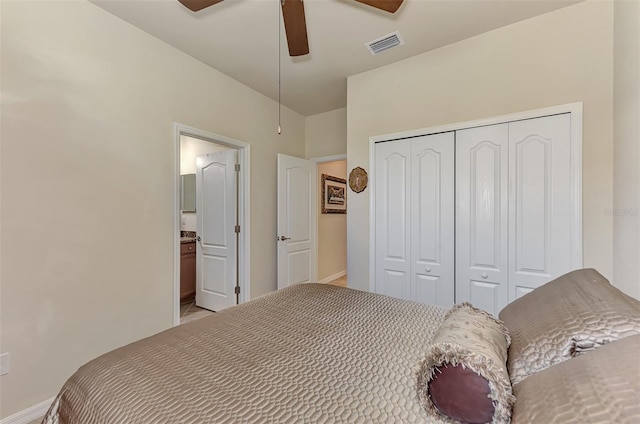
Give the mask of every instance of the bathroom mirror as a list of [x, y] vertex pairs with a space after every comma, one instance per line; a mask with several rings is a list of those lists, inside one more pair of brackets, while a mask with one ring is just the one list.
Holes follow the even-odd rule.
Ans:
[[195, 192], [196, 184], [196, 174], [186, 174], [180, 176], [181, 186], [181, 210], [184, 212], [196, 212], [195, 202], [196, 198]]

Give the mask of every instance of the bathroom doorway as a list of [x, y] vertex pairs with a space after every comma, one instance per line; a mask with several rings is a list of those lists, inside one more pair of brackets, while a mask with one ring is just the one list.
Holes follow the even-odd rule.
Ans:
[[[176, 158], [176, 177], [175, 198], [176, 202], [174, 273], [174, 325], [212, 313], [196, 306], [192, 300], [198, 293], [199, 305], [217, 311], [249, 299], [249, 264], [248, 260], [249, 244], [249, 218], [248, 214], [249, 184], [248, 171], [249, 145], [243, 142], [193, 128], [175, 124]], [[226, 280], [223, 282], [211, 280], [220, 272], [209, 272], [219, 264], [220, 255], [207, 259], [207, 247], [211, 244], [206, 241], [207, 233], [203, 232], [203, 221], [211, 220], [216, 211], [212, 210], [204, 214], [198, 212], [206, 205], [201, 200], [221, 195], [212, 185], [203, 184], [203, 169], [197, 163], [208, 157], [228, 156], [227, 152], [235, 158], [234, 163], [227, 164], [232, 178], [238, 181], [233, 188], [224, 191], [224, 203], [233, 205], [235, 216], [224, 227], [231, 227], [223, 236], [228, 240], [233, 239], [229, 246]], [[219, 223], [209, 223], [208, 228], [220, 227]], [[211, 302], [212, 295], [220, 300]], [[209, 209], [218, 202], [210, 202]], [[196, 178], [200, 182], [196, 191]], [[214, 189], [215, 193], [203, 192]], [[219, 173], [215, 170], [211, 175]]]

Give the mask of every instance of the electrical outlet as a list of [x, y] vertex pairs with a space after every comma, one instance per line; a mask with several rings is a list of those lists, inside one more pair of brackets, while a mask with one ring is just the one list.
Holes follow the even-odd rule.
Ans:
[[1, 355], [0, 356], [0, 376], [3, 375], [8, 374], [10, 370], [10, 355], [8, 352]]

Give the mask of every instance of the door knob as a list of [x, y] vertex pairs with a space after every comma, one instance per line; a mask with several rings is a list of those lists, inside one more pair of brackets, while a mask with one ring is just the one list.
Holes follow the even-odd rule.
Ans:
[[279, 240], [282, 241], [288, 240], [292, 239], [290, 237], [280, 236]]
[[428, 273], [431, 272], [431, 268], [429, 267], [428, 267], [424, 270]]
[[481, 276], [483, 279], [487, 279], [488, 278], [488, 274], [486, 273], [482, 273]]
[[197, 236], [196, 239], [196, 241], [200, 242], [201, 241], [201, 237], [199, 236]]

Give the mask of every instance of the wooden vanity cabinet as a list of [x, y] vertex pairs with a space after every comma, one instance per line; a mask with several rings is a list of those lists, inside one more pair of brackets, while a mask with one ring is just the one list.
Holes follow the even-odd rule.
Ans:
[[180, 300], [181, 302], [195, 298], [196, 286], [196, 246], [195, 241], [191, 242], [181, 243], [180, 248]]

